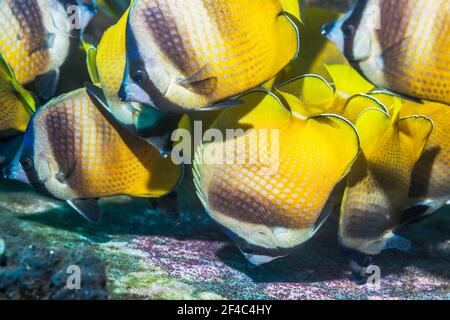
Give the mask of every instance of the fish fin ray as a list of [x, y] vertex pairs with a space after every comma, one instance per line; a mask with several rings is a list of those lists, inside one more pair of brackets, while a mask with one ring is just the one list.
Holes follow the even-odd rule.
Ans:
[[294, 17], [299, 21], [303, 24], [305, 20], [304, 18], [304, 14], [306, 5], [304, 0], [281, 0], [282, 7], [284, 12], [288, 13]]
[[381, 251], [394, 249], [397, 250], [405, 252], [410, 250], [411, 248], [411, 242], [407, 239], [391, 232], [389, 232], [383, 239], [380, 245], [380, 247]]
[[101, 219], [101, 212], [100, 208], [96, 199], [78, 199], [74, 200], [68, 200], [67, 203], [75, 210], [85, 218], [88, 222], [93, 223], [98, 223]]
[[228, 100], [227, 100], [210, 105], [199, 109], [199, 111], [208, 111], [206, 112], [212, 111], [216, 111], [226, 109], [233, 108], [241, 106], [244, 102], [242, 100], [236, 99], [230, 99]]
[[208, 95], [212, 94], [217, 87], [218, 81], [218, 77], [211, 76], [211, 72], [209, 67], [210, 66], [206, 65], [198, 71], [191, 75], [183, 79], [176, 80], [178, 84], [191, 91], [196, 92], [203, 95]]

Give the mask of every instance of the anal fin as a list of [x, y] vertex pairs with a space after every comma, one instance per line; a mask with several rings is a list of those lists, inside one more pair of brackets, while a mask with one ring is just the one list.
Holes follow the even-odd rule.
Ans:
[[60, 72], [58, 68], [57, 70], [53, 70], [43, 75], [37, 77], [36, 80], [36, 88], [39, 94], [39, 96], [45, 99], [49, 99], [53, 97], [57, 89], [58, 84], [60, 75]]
[[381, 242], [381, 243], [380, 247], [381, 251], [394, 249], [397, 250], [405, 252], [410, 250], [411, 246], [411, 242], [405, 238], [402, 237], [391, 232], [389, 232], [384, 238]]

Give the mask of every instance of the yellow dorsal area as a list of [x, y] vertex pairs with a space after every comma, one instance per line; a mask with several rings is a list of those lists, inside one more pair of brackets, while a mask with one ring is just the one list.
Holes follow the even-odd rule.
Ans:
[[31, 118], [32, 113], [35, 111], [35, 102], [33, 98], [16, 80], [13, 72], [0, 54], [0, 137], [8, 136], [25, 131]]
[[342, 114], [348, 100], [354, 95], [367, 93], [376, 88], [373, 85], [365, 80], [355, 69], [348, 64], [337, 64], [335, 65], [325, 65], [328, 72], [331, 75], [335, 89], [335, 96], [333, 102], [329, 106], [329, 112], [340, 114]]
[[[216, 75], [219, 80], [217, 91], [213, 93], [216, 97], [221, 98], [243, 92], [263, 83], [272, 78], [297, 55], [299, 47], [299, 32], [294, 22], [279, 13], [286, 10], [294, 15], [299, 16], [298, 2], [291, 0], [284, 0], [282, 4], [277, 0], [249, 0], [241, 1], [236, 7], [236, 1], [230, 0], [221, 0], [222, 4], [233, 2], [233, 6], [226, 4], [230, 8], [229, 17], [235, 22], [234, 29], [220, 35], [224, 42], [223, 44], [229, 58], [216, 63], [212, 62], [212, 75]], [[216, 61], [217, 57], [216, 50], [206, 50], [207, 54], [204, 58], [205, 62]], [[230, 68], [234, 68], [239, 65], [244, 72], [235, 73], [234, 71], [230, 74]], [[224, 27], [232, 21], [216, 21]], [[243, 88], [236, 92], [238, 87]], [[221, 19], [217, 15], [216, 19]]]
[[326, 65], [326, 68], [333, 80], [336, 91], [346, 99], [356, 94], [367, 93], [375, 88], [375, 86], [363, 78], [354, 68], [347, 64], [336, 64], [334, 65]]
[[254, 91], [239, 98], [244, 102], [239, 108], [224, 110], [211, 126], [211, 128], [215, 128], [221, 130], [225, 130], [229, 128], [268, 128], [278, 128], [284, 125], [290, 121], [291, 114], [281, 103], [275, 95], [269, 94], [263, 91]]
[[353, 123], [355, 123], [362, 112], [368, 109], [378, 109], [388, 114], [389, 112], [387, 107], [379, 100], [375, 97], [367, 94], [357, 94], [346, 101], [344, 109], [341, 114]]
[[[291, 80], [277, 87], [276, 91], [282, 94], [287, 94], [295, 97], [306, 106], [314, 108], [319, 108], [325, 113], [329, 107], [329, 104], [333, 101], [334, 91], [330, 84], [326, 80], [319, 76], [310, 75], [306, 75]], [[293, 104], [289, 103], [288, 104], [293, 111], [299, 111], [294, 109], [295, 101]]]
[[303, 22], [302, 19], [302, 8], [303, 10], [301, 3], [304, 0], [279, 0], [281, 3], [283, 10], [294, 17], [299, 21]]
[[450, 110], [449, 106], [444, 104], [426, 101], [421, 104], [408, 101], [404, 101], [404, 107], [401, 111], [401, 117], [404, 118], [417, 115], [423, 115], [429, 117], [433, 121], [435, 128], [430, 138], [428, 146], [431, 148], [439, 148], [441, 152], [447, 154], [446, 158], [450, 157], [450, 134], [447, 129], [450, 122]]
[[[417, 103], [412, 101], [404, 100], [398, 97], [390, 95], [386, 93], [381, 93], [371, 95], [379, 101], [382, 101], [389, 113], [393, 123], [398, 123], [400, 135], [404, 144], [409, 146], [412, 158], [418, 160], [427, 144], [429, 142], [432, 147], [446, 142], [445, 139], [448, 139], [448, 135], [443, 134], [442, 128], [445, 128], [446, 119], [450, 119], [450, 112], [446, 110], [446, 105], [438, 103], [430, 102]], [[437, 122], [438, 130], [435, 138], [434, 126]]]
[[399, 139], [398, 144], [402, 146], [403, 150], [409, 150], [410, 162], [415, 163], [421, 155], [425, 146], [429, 139], [434, 127], [432, 120], [425, 116], [418, 115], [402, 118], [400, 118], [400, 113], [403, 106], [400, 99], [396, 99], [393, 115], [391, 116], [382, 110], [373, 108], [365, 111], [361, 114], [356, 123], [356, 127], [359, 133], [361, 141], [361, 147], [363, 152], [369, 160], [371, 155], [380, 148], [380, 143], [388, 142], [385, 140], [391, 140]]
[[403, 118], [399, 120], [400, 141], [408, 146], [408, 151], [409, 149], [412, 161], [417, 162], [422, 155], [425, 148], [433, 131], [434, 126], [432, 120], [426, 117], [422, 116], [410, 116], [412, 117]]
[[129, 8], [118, 22], [118, 23], [107, 30], [104, 34], [98, 47], [97, 56], [97, 64], [98, 72], [104, 93], [107, 98], [109, 103], [119, 103], [121, 102], [117, 95], [121, 86], [126, 65], [126, 26], [128, 18]]
[[[329, 113], [342, 115], [354, 124], [361, 112], [369, 108], [378, 108], [382, 110], [387, 111], [382, 101], [378, 100], [377, 97], [366, 94], [373, 90], [374, 86], [362, 78], [357, 71], [347, 64], [339, 64], [337, 65], [325, 65], [333, 79], [335, 90], [329, 82], [323, 77], [316, 75], [304, 75], [290, 80], [282, 84], [277, 86], [275, 91], [281, 94], [285, 98], [289, 100], [289, 94], [301, 100], [300, 108], [310, 108], [309, 114]], [[297, 112], [295, 108], [299, 105], [298, 102], [289, 103], [290, 108]]]
[[[248, 241], [257, 245], [287, 247], [306, 241], [315, 230], [316, 224], [335, 186], [348, 172], [359, 153], [359, 141], [355, 129], [346, 120], [334, 115], [321, 115], [302, 119], [292, 115], [275, 96], [262, 92], [254, 92], [244, 97], [246, 103], [240, 110], [225, 110], [212, 126], [222, 132], [226, 128], [243, 129], [246, 133], [236, 138], [221, 142], [205, 143], [197, 150], [194, 162], [197, 189], [206, 207], [213, 218]], [[238, 158], [242, 162], [210, 164], [207, 157], [217, 150], [231, 150], [231, 159]], [[278, 227], [296, 231], [287, 238], [271, 232]], [[277, 132], [275, 140], [260, 135], [269, 128], [268, 137], [273, 138], [270, 133]], [[256, 232], [250, 232], [263, 228], [266, 238]], [[254, 155], [258, 155], [258, 161], [252, 162]]]
[[[392, 126], [391, 120], [388, 114], [378, 109], [372, 108], [364, 111], [359, 117], [356, 122], [356, 127], [358, 131], [361, 143], [361, 148], [366, 157], [370, 157], [373, 152], [379, 148], [379, 141], [388, 133]], [[395, 133], [393, 130], [389, 132], [393, 134]]]
[[[181, 168], [173, 164], [171, 160], [163, 158], [157, 150], [144, 141], [130, 134], [104, 115], [89, 98], [84, 88], [52, 101], [37, 114], [35, 122], [36, 139], [40, 139], [39, 148], [46, 150], [53, 174], [66, 173], [66, 181], [62, 184], [50, 179], [48, 187], [54, 195], [69, 194], [73, 198], [92, 199], [111, 196], [124, 195], [139, 197], [158, 197], [169, 193], [177, 184], [181, 175]], [[79, 138], [71, 140], [71, 134]], [[48, 119], [54, 119], [49, 126]]]

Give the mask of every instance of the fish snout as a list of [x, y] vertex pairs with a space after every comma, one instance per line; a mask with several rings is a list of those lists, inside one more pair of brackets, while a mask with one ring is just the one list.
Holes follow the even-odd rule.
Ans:
[[139, 103], [154, 107], [155, 105], [153, 101], [147, 92], [137, 84], [133, 82], [125, 80], [122, 85], [118, 93], [118, 97], [124, 102], [130, 102]]
[[126, 102], [127, 102], [127, 101], [126, 85], [122, 84], [118, 93], [118, 96], [121, 101]]
[[3, 167], [2, 174], [4, 179], [7, 180], [11, 180], [21, 182], [27, 184], [29, 184], [29, 180], [26, 174], [21, 168], [14, 165], [10, 165], [4, 168]]
[[321, 35], [327, 37], [330, 35], [335, 25], [335, 23], [329, 22], [325, 24], [324, 24], [322, 28]]
[[7, 165], [9, 166], [4, 167], [2, 171], [3, 178], [6, 180], [16, 180], [17, 178], [18, 173], [16, 169], [11, 165]]

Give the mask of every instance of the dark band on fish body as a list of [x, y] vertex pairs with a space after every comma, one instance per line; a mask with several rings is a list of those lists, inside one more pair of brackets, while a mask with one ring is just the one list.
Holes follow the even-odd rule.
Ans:
[[10, 8], [14, 16], [19, 23], [23, 33], [28, 33], [28, 40], [29, 46], [28, 51], [32, 54], [39, 51], [44, 51], [48, 49], [54, 37], [45, 30], [41, 8], [36, 0], [24, 0], [20, 1], [9, 1]]
[[27, 159], [33, 160], [33, 169], [28, 171], [24, 171], [31, 186], [38, 192], [50, 197], [53, 197], [46, 187], [45, 188], [45, 183], [40, 180], [36, 168], [36, 162], [34, 150], [35, 150], [35, 133], [34, 135], [35, 127], [35, 117], [31, 121], [26, 133], [24, 137], [22, 154], [21, 155], [20, 161]]
[[[139, 45], [132, 29], [128, 20], [126, 34], [127, 59], [125, 71], [125, 75], [132, 76], [132, 74], [139, 70], [143, 67], [145, 67], [145, 63], [142, 58]], [[164, 98], [165, 93], [160, 92], [158, 88], [153, 82], [151, 78], [148, 78], [144, 83], [139, 85], [151, 98], [156, 108], [157, 108]], [[124, 96], [125, 94], [119, 92], [119, 96]], [[122, 85], [121, 92], [124, 88], [122, 83]], [[130, 81], [133, 79], [129, 79]]]
[[[211, 210], [220, 212], [222, 214], [247, 223], [264, 225], [268, 227], [301, 228], [311, 227], [314, 222], [307, 219], [296, 219], [294, 215], [291, 220], [290, 218], [280, 213], [286, 211], [280, 207], [274, 209], [259, 203], [261, 202], [249, 195], [246, 195], [246, 200], [242, 200], [238, 195], [239, 191], [237, 190], [232, 193], [227, 195], [227, 200], [221, 195], [223, 189], [217, 185], [212, 185], [208, 191], [208, 197]], [[244, 205], [251, 206], [245, 210]]]
[[371, 212], [365, 210], [353, 209], [349, 209], [350, 216], [344, 218], [343, 224], [345, 225], [345, 232], [344, 237], [354, 239], [368, 239], [370, 240], [379, 238], [383, 236], [386, 231], [390, 226], [394, 227], [391, 221], [385, 218], [386, 216], [385, 211], [382, 207], [378, 207]]
[[185, 62], [195, 58], [190, 55], [185, 45], [178, 29], [176, 20], [172, 17], [163, 12], [159, 6], [153, 6], [144, 12], [145, 21], [149, 30], [151, 31], [158, 46], [183, 74], [189, 74], [194, 71], [189, 68], [189, 64]]
[[[363, 15], [367, 5], [368, 0], [359, 0], [356, 5], [351, 15], [343, 24], [341, 28], [344, 35], [345, 35], [345, 30], [352, 26], [356, 32], [358, 30], [361, 24]], [[344, 39], [344, 53], [348, 60], [355, 61], [354, 53], [353, 50], [355, 37], [353, 36]]]

